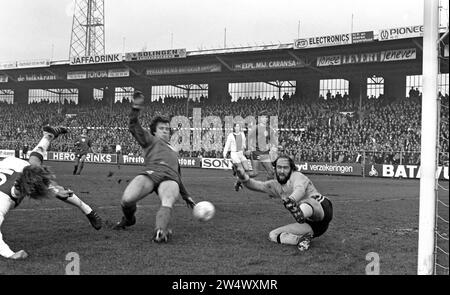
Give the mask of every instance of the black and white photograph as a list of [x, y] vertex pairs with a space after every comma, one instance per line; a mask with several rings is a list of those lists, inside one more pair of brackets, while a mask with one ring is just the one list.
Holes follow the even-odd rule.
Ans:
[[277, 0], [165, 0], [0, 0], [0, 275], [82, 275], [144, 275], [164, 290], [161, 294], [195, 294], [247, 292], [284, 293], [288, 284], [300, 284], [302, 275], [316, 276], [419, 275], [449, 276], [449, 2], [441, 0]]

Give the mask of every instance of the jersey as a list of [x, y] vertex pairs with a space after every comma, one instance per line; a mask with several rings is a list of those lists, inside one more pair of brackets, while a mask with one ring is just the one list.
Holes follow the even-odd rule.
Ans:
[[269, 160], [269, 155], [271, 148], [271, 141], [275, 135], [275, 130], [266, 124], [258, 124], [250, 130], [248, 134], [249, 150], [252, 151], [252, 159], [257, 160], [265, 160], [263, 161]]
[[81, 135], [79, 139], [75, 142], [76, 152], [76, 154], [81, 155], [86, 155], [89, 151], [92, 145], [90, 138], [86, 137], [88, 136]]
[[148, 170], [158, 170], [158, 167], [163, 166], [168, 167], [176, 173], [179, 174], [178, 152], [170, 144], [159, 138], [154, 136], [149, 132], [143, 129], [138, 120], [139, 111], [134, 109], [130, 112], [129, 130], [144, 150], [143, 154], [144, 160], [144, 164]]
[[245, 140], [246, 140], [245, 136], [243, 132], [236, 133], [232, 132], [227, 136], [227, 140], [223, 151], [224, 154], [227, 154], [228, 151], [235, 152], [244, 151], [245, 147]]
[[319, 192], [315, 187], [311, 180], [302, 173], [297, 171], [293, 171], [289, 179], [286, 184], [281, 184], [275, 179], [264, 182], [264, 187], [267, 193], [268, 193], [272, 196], [278, 197], [284, 199], [290, 196], [295, 193], [296, 194], [295, 199], [306, 199], [321, 196]]
[[[19, 203], [24, 199], [22, 197], [15, 195], [14, 190], [14, 186], [15, 182], [24, 168], [30, 165], [28, 162], [14, 157], [8, 157], [0, 161], [0, 228], [8, 212], [13, 206], [17, 207]], [[3, 240], [2, 234], [0, 230], [0, 256], [7, 258], [11, 257], [14, 253], [10, 248]]]
[[23, 199], [23, 196], [17, 196], [14, 192], [14, 186], [15, 182], [25, 167], [30, 165], [28, 162], [18, 158], [12, 157], [8, 157], [0, 161], [0, 193], [7, 196], [15, 202], [15, 206], [17, 207]]

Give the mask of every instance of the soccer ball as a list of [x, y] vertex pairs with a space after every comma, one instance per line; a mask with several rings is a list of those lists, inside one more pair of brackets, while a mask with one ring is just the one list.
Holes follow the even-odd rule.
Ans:
[[207, 221], [211, 219], [214, 216], [215, 212], [215, 208], [213, 204], [207, 201], [203, 201], [196, 204], [193, 209], [193, 214], [194, 218], [200, 221]]

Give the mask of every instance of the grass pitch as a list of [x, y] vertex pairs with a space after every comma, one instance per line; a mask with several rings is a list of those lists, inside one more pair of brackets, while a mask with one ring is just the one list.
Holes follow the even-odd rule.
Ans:
[[[80, 274], [105, 274], [196, 275], [200, 274], [219, 275], [245, 275], [358, 274], [364, 275], [367, 263], [366, 256], [369, 252], [377, 252], [380, 258], [380, 274], [415, 274], [417, 267], [418, 218], [419, 206], [419, 181], [372, 178], [309, 175], [317, 189], [332, 200], [334, 208], [334, 218], [325, 234], [313, 241], [310, 250], [300, 253], [296, 247], [276, 244], [268, 241], [268, 234], [272, 229], [293, 222], [293, 218], [284, 208], [281, 201], [246, 189], [237, 193], [233, 189], [233, 179], [230, 171], [195, 169], [182, 169], [184, 183], [197, 202], [203, 200], [211, 201], [216, 207], [216, 216], [207, 222], [195, 221], [182, 200], [175, 205], [172, 227], [174, 234], [169, 244], [155, 244], [151, 240], [159, 199], [154, 193], [139, 203], [136, 225], [124, 231], [117, 232], [105, 227], [96, 232], [79, 210], [56, 199], [39, 202], [26, 200], [16, 209], [10, 212], [2, 227], [3, 237], [13, 250], [25, 249], [29, 254], [28, 260], [20, 261], [0, 260], [0, 274], [64, 274], [67, 265], [66, 256], [70, 251], [80, 254]], [[78, 196], [97, 210], [104, 220], [115, 222], [121, 218], [119, 202], [125, 186], [142, 168], [138, 166], [123, 166], [86, 164], [81, 176], [72, 176], [72, 163], [47, 162], [57, 174], [58, 183], [74, 190]], [[442, 191], [441, 197], [448, 205], [448, 192]], [[440, 182], [444, 187], [448, 188], [448, 182]], [[108, 178], [109, 171], [115, 173]], [[448, 226], [444, 231], [448, 234]]]

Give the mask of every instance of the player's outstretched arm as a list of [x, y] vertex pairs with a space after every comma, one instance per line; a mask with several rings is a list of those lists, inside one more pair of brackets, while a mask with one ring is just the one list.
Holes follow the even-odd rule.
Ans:
[[179, 190], [180, 190], [180, 194], [184, 201], [185, 201], [187, 206], [192, 209], [196, 204], [195, 202], [187, 191], [182, 182], [183, 181], [180, 181]]
[[270, 194], [271, 193], [267, 185], [268, 182], [264, 182], [252, 179], [250, 177], [245, 171], [243, 167], [242, 166], [234, 165], [235, 168], [239, 179], [245, 187], [246, 187], [251, 190]]
[[142, 127], [138, 119], [139, 114], [140, 110], [144, 108], [144, 96], [140, 93], [134, 93], [134, 99], [131, 110], [129, 116], [129, 130], [140, 145], [144, 148], [148, 147], [153, 141], [153, 136], [147, 131]]
[[178, 172], [180, 176], [179, 191], [181, 196], [186, 203], [187, 206], [192, 209], [196, 204], [195, 202], [190, 195], [184, 185], [181, 179], [181, 168], [182, 167], [178, 166]]

